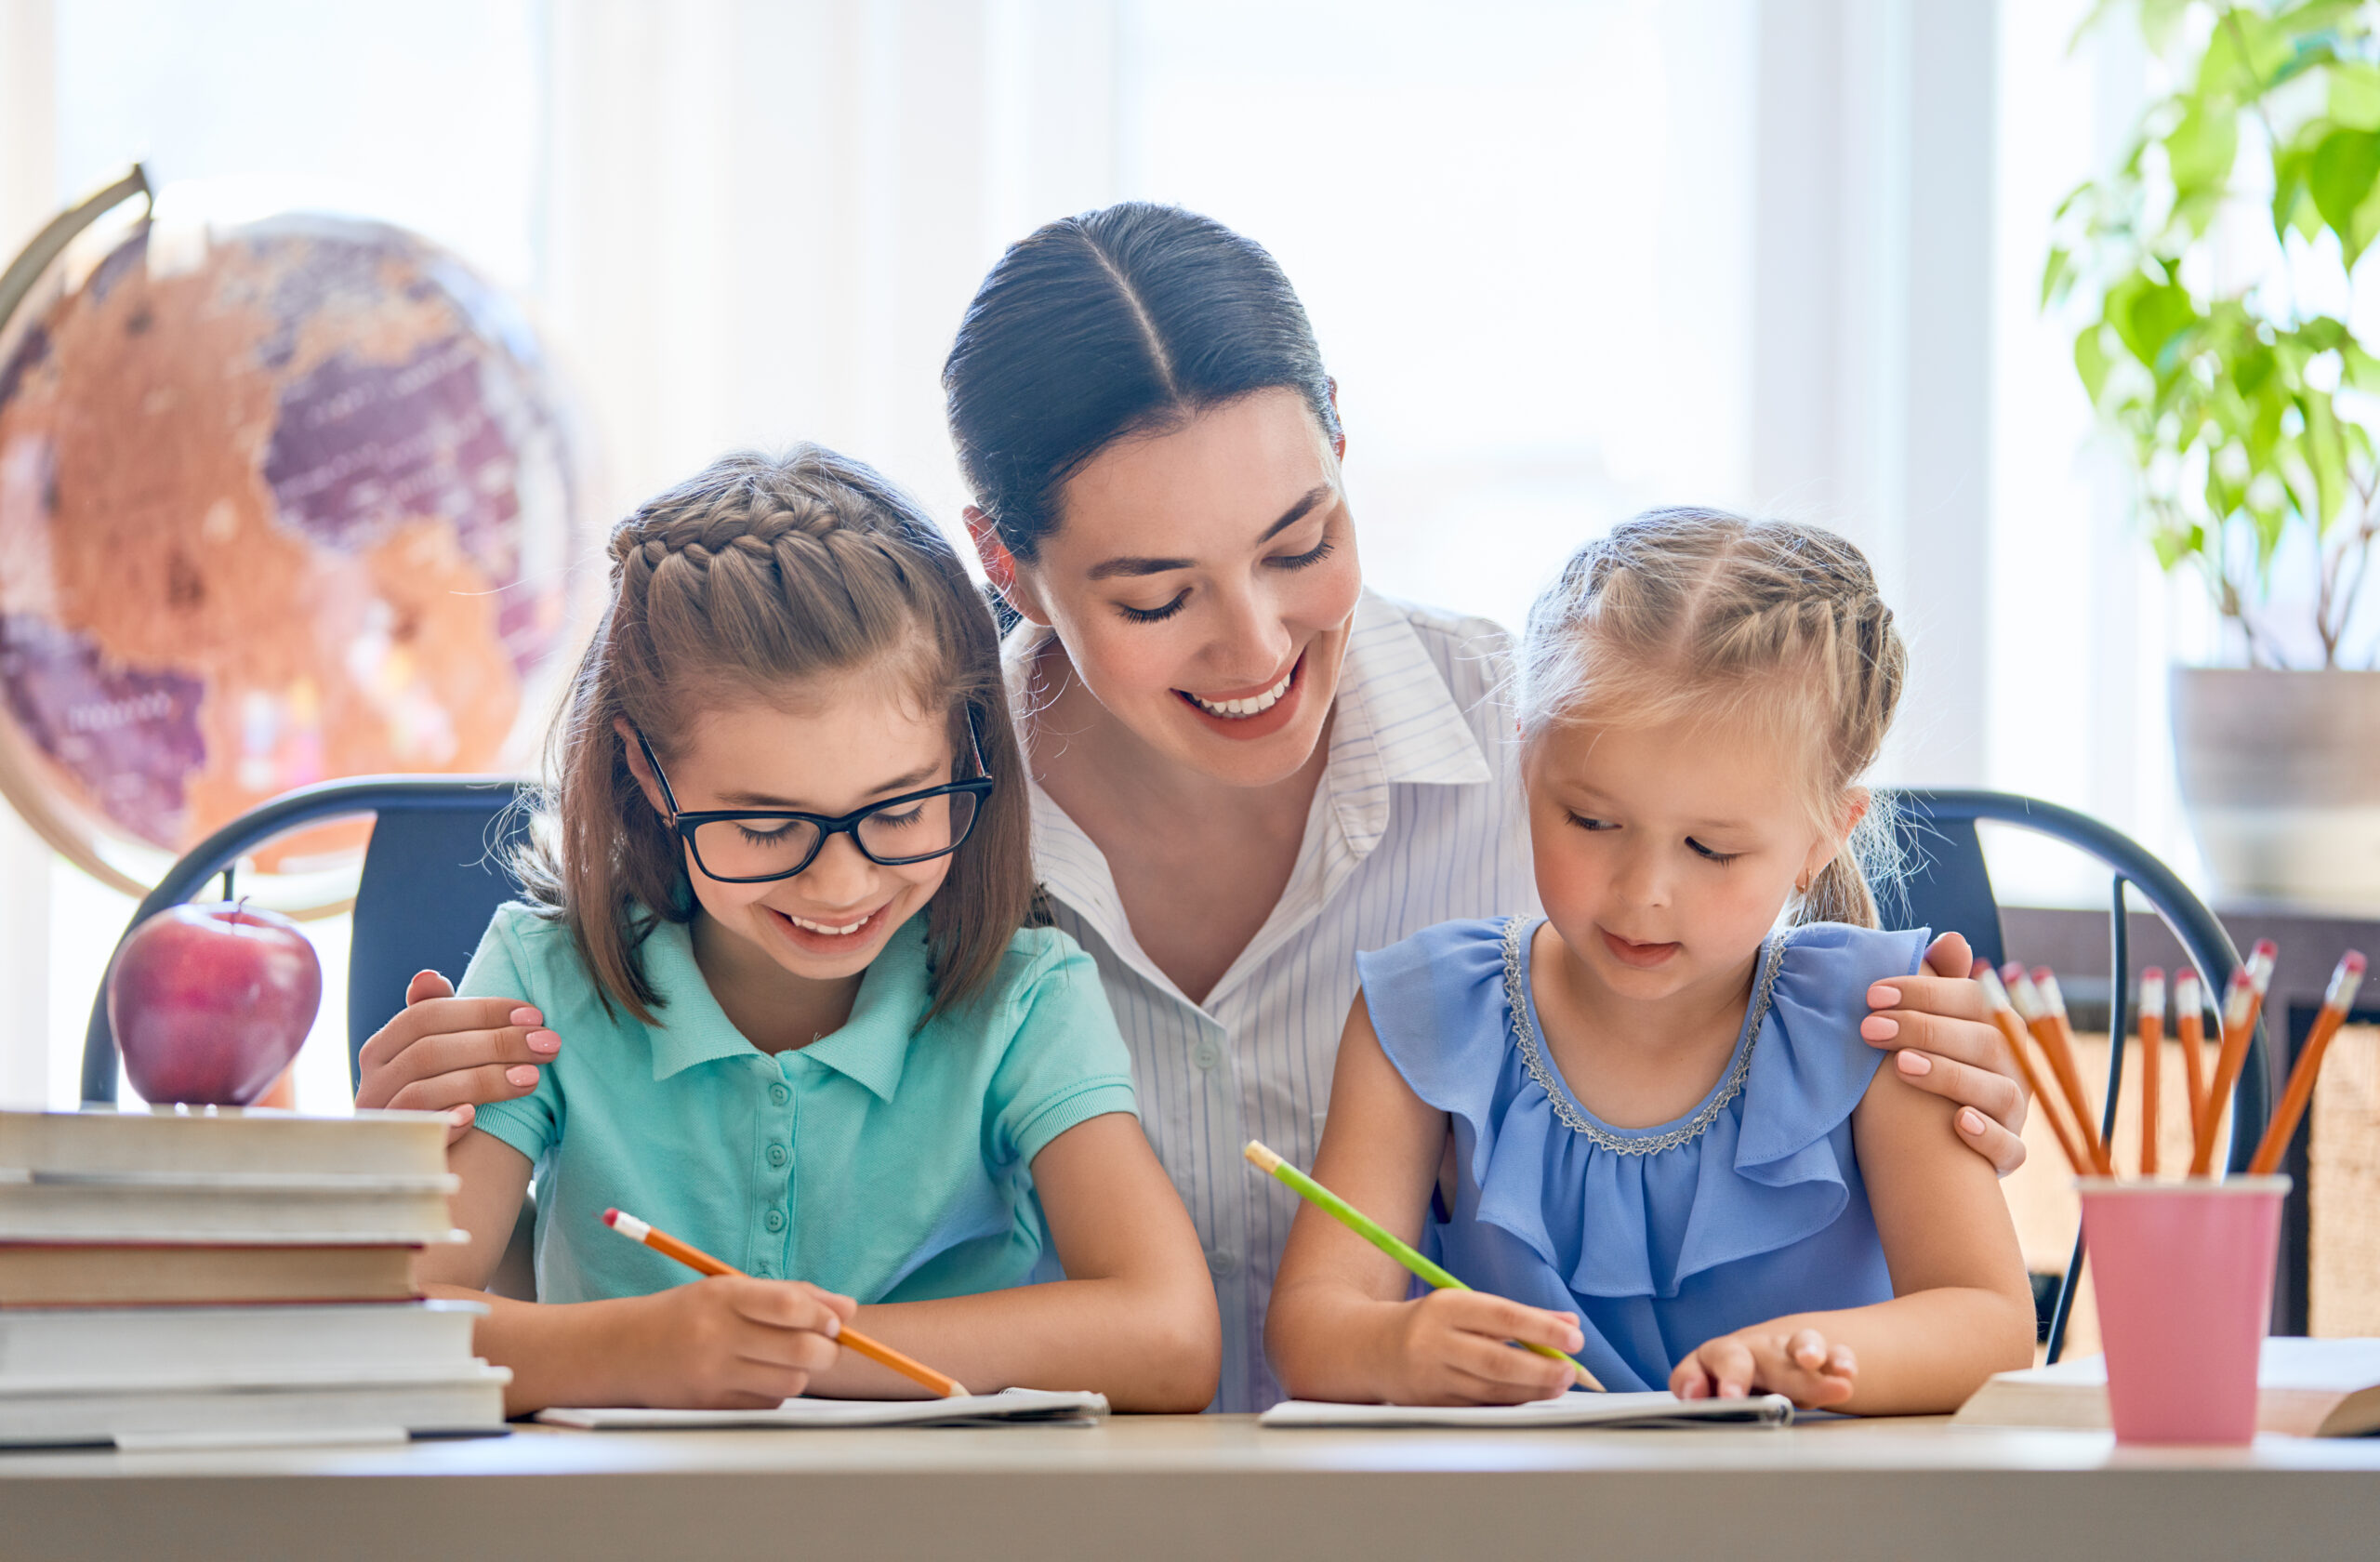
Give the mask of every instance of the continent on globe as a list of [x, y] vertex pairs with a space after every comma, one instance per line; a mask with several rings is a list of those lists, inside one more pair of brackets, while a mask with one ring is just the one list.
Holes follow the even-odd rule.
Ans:
[[78, 279], [59, 261], [12, 321], [0, 321], [0, 708], [49, 794], [37, 802], [97, 835], [178, 852], [265, 799], [309, 782], [364, 773], [492, 770], [512, 755], [532, 684], [562, 648], [578, 484], [562, 403], [524, 323], [499, 292], [427, 242], [385, 225], [302, 212], [207, 230], [205, 245], [152, 255], [146, 219]]

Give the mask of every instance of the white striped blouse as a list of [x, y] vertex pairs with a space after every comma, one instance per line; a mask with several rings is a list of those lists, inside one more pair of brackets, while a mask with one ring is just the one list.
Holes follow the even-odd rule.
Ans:
[[[1133, 1059], [1141, 1116], [1151, 1144], [1191, 1212], [1217, 1287], [1225, 1348], [1216, 1410], [1259, 1410], [1281, 1397], [1262, 1352], [1264, 1310], [1294, 1208], [1294, 1196], [1242, 1161], [1242, 1145], [1258, 1138], [1300, 1166], [1311, 1166], [1327, 1105], [1337, 1042], [1357, 987], [1355, 958], [1447, 920], [1537, 911], [1511, 713], [1499, 695], [1511, 655], [1505, 631], [1483, 619], [1449, 616], [1365, 593], [1347, 648], [1326, 765], [1290, 880], [1271, 916], [1201, 1004], [1192, 1002], [1145, 956], [1128, 924], [1104, 855], [1037, 784], [1032, 789], [1035, 861], [1056, 922], [1094, 959]], [[1043, 632], [1025, 627], [1008, 645], [1012, 682]]]

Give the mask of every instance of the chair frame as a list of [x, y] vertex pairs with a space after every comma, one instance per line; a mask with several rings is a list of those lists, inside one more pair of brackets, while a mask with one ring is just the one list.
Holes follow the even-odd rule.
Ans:
[[[1893, 794], [1904, 810], [1903, 833], [1919, 837], [1936, 822], [2000, 823], [2050, 836], [2092, 855], [2111, 871], [2109, 1019], [2110, 1048], [2100, 1132], [2111, 1140], [2123, 1073], [2123, 1039], [2132, 1028], [2127, 889], [2136, 889], [2169, 926], [2217, 1000], [2242, 962], [2234, 943], [2212, 912], [2166, 866], [2127, 836], [2078, 811], [2015, 794], [1968, 789], [1909, 789]], [[2243, 1172], [2272, 1106], [2266, 1025], [2261, 1018], [2234, 1091], [2228, 1171]], [[2085, 1253], [2079, 1230], [2052, 1317], [2046, 1359], [2059, 1360]]]
[[[111, 1103], [117, 1099], [119, 1054], [106, 1009], [109, 981], [125, 939], [151, 917], [192, 899], [209, 880], [232, 871], [241, 856], [283, 832], [328, 820], [401, 811], [414, 814], [493, 812], [518, 801], [530, 783], [521, 778], [491, 775], [437, 776], [398, 774], [366, 776], [316, 784], [283, 794], [222, 827], [186, 853], [141, 902], [120, 936], [92, 1003], [83, 1060], [82, 1100]], [[348, 1046], [352, 1081], [362, 1036], [355, 1033], [357, 1019], [350, 1005]]]

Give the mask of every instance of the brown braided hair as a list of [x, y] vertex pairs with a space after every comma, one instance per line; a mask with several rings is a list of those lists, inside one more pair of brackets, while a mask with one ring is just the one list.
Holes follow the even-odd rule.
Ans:
[[914, 503], [867, 466], [807, 443], [780, 457], [747, 452], [730, 456], [639, 508], [612, 531], [612, 597], [579, 665], [549, 745], [549, 784], [516, 867], [534, 904], [567, 924], [605, 999], [650, 1024], [661, 1000], [643, 972], [638, 947], [659, 920], [689, 921], [694, 912], [681, 842], [634, 780], [615, 722], [624, 718], [668, 761], [681, 752], [694, 722], [725, 702], [801, 708], [822, 681], [852, 676], [927, 710], [944, 709], [960, 774], [971, 774], [973, 735], [996, 786], [927, 910], [933, 1015], [983, 994], [1026, 913], [1033, 891], [1025, 769], [1005, 696], [994, 619], [949, 542]]
[[[1892, 722], [1905, 682], [1906, 652], [1865, 557], [1850, 541], [1817, 526], [1686, 507], [1648, 510], [1579, 549], [1531, 608], [1518, 670], [1517, 704], [1525, 743], [1561, 725], [1659, 724], [1678, 720], [1752, 726], [1805, 752], [1798, 788], [1820, 828], [1837, 828], [1844, 803], [1873, 761]], [[1801, 894], [1794, 920], [1878, 925], [1877, 905], [1863, 864], [1881, 876], [1893, 872], [1891, 819], [1883, 800], [1873, 800], [1840, 852]]]

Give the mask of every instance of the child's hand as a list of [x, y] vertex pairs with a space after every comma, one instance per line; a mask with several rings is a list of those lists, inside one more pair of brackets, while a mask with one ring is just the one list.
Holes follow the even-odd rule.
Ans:
[[1853, 1393], [1858, 1370], [1856, 1359], [1848, 1344], [1831, 1344], [1818, 1330], [1808, 1328], [1782, 1329], [1767, 1324], [1706, 1342], [1675, 1368], [1670, 1382], [1671, 1392], [1685, 1399], [1743, 1397], [1753, 1393], [1780, 1393], [1804, 1409], [1823, 1408], [1843, 1402]]
[[840, 1348], [833, 1338], [856, 1311], [855, 1301], [806, 1283], [719, 1275], [637, 1299], [620, 1337], [611, 1342], [614, 1366], [623, 1372], [630, 1401], [654, 1407], [748, 1409], [772, 1407], [804, 1391], [813, 1377], [833, 1362]]
[[423, 971], [407, 986], [407, 1006], [361, 1048], [358, 1107], [453, 1111], [447, 1140], [451, 1145], [471, 1125], [474, 1103], [507, 1100], [524, 1095], [538, 1084], [539, 1064], [549, 1062], [562, 1043], [536, 1009], [509, 999], [456, 999], [450, 983], [436, 972]]
[[1508, 1345], [1508, 1340], [1538, 1344], [1573, 1354], [1584, 1345], [1575, 1315], [1542, 1310], [1476, 1291], [1445, 1289], [1397, 1305], [1388, 1399], [1400, 1404], [1515, 1404], [1562, 1394], [1576, 1379], [1570, 1365]]

